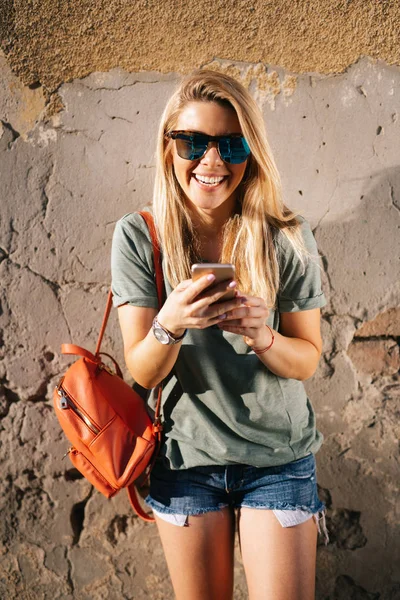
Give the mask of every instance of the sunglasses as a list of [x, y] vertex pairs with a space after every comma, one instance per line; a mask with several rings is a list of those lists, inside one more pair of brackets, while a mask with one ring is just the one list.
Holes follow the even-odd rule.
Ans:
[[209, 136], [205, 134], [187, 131], [172, 131], [165, 134], [168, 137], [175, 140], [177, 152], [180, 158], [193, 161], [200, 159], [204, 156], [208, 149], [210, 142], [216, 142], [219, 155], [224, 162], [232, 164], [241, 164], [250, 156], [250, 149], [246, 140], [241, 134], [234, 134], [222, 136]]

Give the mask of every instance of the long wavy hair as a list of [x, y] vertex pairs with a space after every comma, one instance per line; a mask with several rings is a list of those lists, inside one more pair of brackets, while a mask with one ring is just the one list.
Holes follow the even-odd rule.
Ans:
[[296, 215], [283, 204], [280, 177], [267, 139], [263, 117], [255, 101], [243, 85], [229, 76], [213, 71], [199, 70], [184, 79], [167, 104], [162, 116], [159, 129], [156, 162], [156, 171], [153, 200], [153, 211], [166, 266], [166, 274], [173, 288], [182, 280], [191, 278], [191, 265], [200, 260], [198, 242], [184, 194], [175, 175], [171, 158], [173, 140], [166, 139], [165, 133], [175, 129], [180, 113], [189, 102], [214, 102], [233, 108], [238, 118], [242, 132], [249, 145], [251, 152], [243, 179], [237, 189], [236, 211], [225, 224], [220, 262], [229, 262], [235, 264], [235, 278], [242, 293], [262, 297], [270, 308], [275, 305], [279, 284], [279, 269], [277, 249], [273, 239], [278, 235], [286, 235], [304, 266], [307, 255]]

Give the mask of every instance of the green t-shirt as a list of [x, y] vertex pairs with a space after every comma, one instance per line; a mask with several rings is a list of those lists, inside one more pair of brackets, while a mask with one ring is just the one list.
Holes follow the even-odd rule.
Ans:
[[[164, 443], [161, 452], [172, 469], [186, 469], [194, 466], [244, 464], [260, 467], [284, 464], [319, 450], [323, 437], [316, 429], [314, 412], [301, 381], [277, 376], [268, 370], [245, 343], [240, 335], [224, 332], [215, 326], [203, 330], [189, 329], [183, 341], [175, 366], [164, 384], [163, 397]], [[129, 213], [116, 223], [112, 248], [112, 288], [115, 307], [127, 303], [135, 306], [158, 308], [151, 240], [145, 222], [138, 213]], [[276, 238], [281, 281], [276, 310], [271, 310], [266, 323], [279, 331], [280, 313], [311, 309], [324, 306], [326, 302], [320, 286], [320, 270], [316, 245], [309, 224], [301, 219], [301, 227], [305, 245], [312, 257], [307, 263], [304, 272], [301, 264], [286, 236], [278, 232]], [[167, 295], [173, 291], [164, 274]]]

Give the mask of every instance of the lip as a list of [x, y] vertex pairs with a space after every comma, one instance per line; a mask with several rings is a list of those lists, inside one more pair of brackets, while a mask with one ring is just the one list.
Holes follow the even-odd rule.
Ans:
[[[227, 175], [207, 174], [208, 175], [197, 173], [192, 173], [191, 178], [190, 178], [192, 182], [193, 179], [194, 185], [198, 186], [201, 190], [203, 190], [209, 192], [209, 193], [217, 190], [225, 184], [228, 178], [228, 176]], [[207, 177], [224, 177], [224, 178], [221, 182], [216, 185], [211, 186], [207, 184], [205, 184], [199, 181], [195, 176], [195, 175]]]
[[193, 177], [194, 176], [209, 177], [226, 177], [230, 174], [224, 173], [226, 174], [218, 173], [208, 173], [192, 172]]

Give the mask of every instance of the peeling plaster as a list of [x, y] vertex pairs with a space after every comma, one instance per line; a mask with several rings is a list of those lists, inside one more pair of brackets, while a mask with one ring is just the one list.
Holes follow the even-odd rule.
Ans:
[[17, 132], [25, 141], [29, 133], [40, 119], [45, 108], [46, 102], [42, 87], [32, 89], [22, 83], [20, 79], [13, 74], [2, 52], [0, 50], [0, 70], [2, 74], [0, 81], [0, 119], [4, 122], [8, 122], [15, 132]]
[[293, 95], [296, 89], [297, 77], [294, 75], [285, 74], [282, 82], [277, 71], [268, 67], [267, 65], [259, 63], [252, 65], [237, 63], [221, 60], [215, 60], [210, 63], [201, 66], [204, 68], [227, 74], [239, 80], [245, 87], [253, 92], [255, 98], [260, 105], [269, 104], [271, 110], [275, 110], [275, 97], [282, 93], [286, 99]]
[[[298, 73], [312, 72], [329, 73], [342, 72], [361, 56], [378, 57], [390, 64], [400, 64], [399, 31], [400, 8], [396, 2], [368, 2], [357, 0], [332, 4], [319, 0], [310, 5], [297, 0], [273, 0], [267, 3], [260, 0], [254, 0], [251, 5], [224, 0], [217, 3], [207, 0], [200, 4], [194, 0], [189, 0], [183, 4], [148, 1], [143, 1], [133, 4], [112, 0], [106, 5], [94, 0], [89, 0], [83, 4], [61, 5], [45, 0], [35, 5], [35, 10], [27, 10], [24, 0], [15, 0], [12, 9], [2, 8], [4, 18], [0, 31], [0, 40], [13, 70], [28, 85], [40, 83], [53, 92], [64, 81], [83, 77], [93, 71], [108, 71], [117, 66], [131, 72], [139, 71], [184, 72], [211, 62], [216, 57], [253, 63], [279, 64], [288, 70]], [[183, 27], [185, 32], [185, 42], [181, 43]]]

